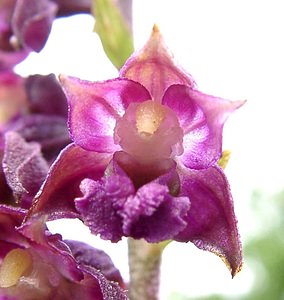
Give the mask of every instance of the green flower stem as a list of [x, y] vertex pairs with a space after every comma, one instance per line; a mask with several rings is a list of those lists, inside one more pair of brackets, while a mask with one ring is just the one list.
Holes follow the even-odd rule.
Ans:
[[160, 273], [161, 257], [163, 251], [165, 247], [169, 242], [165, 242], [156, 244], [152, 244], [148, 243], [144, 240], [136, 240], [129, 238], [128, 241], [129, 270], [130, 272], [129, 295], [129, 300], [157, 300], [159, 296]]

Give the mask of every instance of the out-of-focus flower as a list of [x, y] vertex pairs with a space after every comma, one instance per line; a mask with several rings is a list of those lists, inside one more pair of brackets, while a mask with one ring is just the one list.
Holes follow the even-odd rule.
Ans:
[[[53, 235], [47, 230], [43, 219], [32, 219], [21, 226], [21, 223], [25, 214], [25, 210], [0, 205], [0, 293], [1, 299], [27, 300], [34, 299], [52, 299], [56, 300], [69, 299], [98, 299], [107, 300], [111, 299], [124, 300], [127, 298], [124, 292], [119, 286], [117, 282], [122, 282], [120, 274], [112, 264], [107, 255], [82, 243], [71, 241], [63, 242], [59, 234]], [[100, 267], [101, 271], [98, 271], [95, 266]], [[109, 278], [115, 281], [110, 281], [106, 278]], [[92, 256], [92, 260], [87, 257]]]
[[[64, 149], [55, 163], [51, 168], [45, 184], [30, 213], [48, 213], [51, 219], [66, 216], [75, 216], [81, 218], [94, 234], [99, 234], [103, 238], [116, 242], [123, 236], [143, 238], [149, 242], [158, 242], [170, 239], [185, 242], [191, 241], [199, 248], [214, 252], [225, 260], [233, 275], [240, 270], [242, 262], [242, 255], [231, 193], [227, 180], [222, 170], [218, 167], [217, 162], [221, 155], [223, 126], [228, 116], [243, 104], [243, 100], [233, 102], [204, 94], [198, 91], [192, 77], [184, 71], [174, 61], [166, 46], [158, 29], [154, 27], [151, 38], [142, 50], [134, 54], [121, 69], [119, 78], [101, 82], [90, 82], [70, 77], [60, 77], [70, 105], [69, 126], [71, 136], [75, 144]], [[78, 186], [80, 182], [81, 196]]]
[[66, 98], [58, 82], [53, 74], [47, 75], [33, 75], [26, 78], [23, 78], [9, 71], [1, 72], [0, 89], [0, 140], [3, 145], [3, 135], [9, 131], [14, 131], [18, 133], [29, 142], [34, 141], [40, 143], [45, 157], [49, 160], [54, 159], [62, 148], [67, 145], [70, 141], [66, 123], [67, 121], [67, 103]]
[[25, 58], [30, 51], [35, 51], [39, 52], [42, 49], [46, 42], [50, 32], [53, 20], [55, 18], [57, 10], [57, 6], [54, 2], [47, 0], [3, 0], [0, 4], [0, 70], [9, 69]]
[[2, 163], [0, 174], [0, 187], [1, 191], [0, 202], [20, 205], [22, 207], [26, 208], [30, 207], [33, 198], [37, 192], [45, 178], [47, 172], [48, 166], [58, 154], [70, 141], [67, 126], [67, 102], [64, 94], [54, 75], [35, 75], [23, 78], [9, 71], [1, 72], [2, 76], [0, 82], [0, 159]]

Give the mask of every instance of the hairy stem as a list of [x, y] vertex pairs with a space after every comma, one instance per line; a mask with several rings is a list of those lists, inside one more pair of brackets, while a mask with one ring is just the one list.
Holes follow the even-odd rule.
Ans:
[[129, 295], [129, 300], [158, 300], [160, 277], [160, 273], [161, 255], [163, 250], [168, 242], [156, 244], [149, 244], [144, 240], [140, 240], [128, 239], [128, 245], [129, 267], [130, 272]]

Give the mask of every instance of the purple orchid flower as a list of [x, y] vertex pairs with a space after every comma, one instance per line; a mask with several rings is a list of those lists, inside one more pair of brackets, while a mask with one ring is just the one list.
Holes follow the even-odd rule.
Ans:
[[19, 205], [24, 208], [30, 208], [31, 202], [44, 180], [49, 166], [58, 154], [70, 141], [66, 123], [67, 121], [67, 101], [61, 87], [53, 74], [45, 76], [41, 75], [35, 75], [23, 78], [10, 71], [2, 71], [0, 75], [3, 75], [0, 80], [0, 160], [2, 164], [0, 171], [0, 203]]
[[34, 141], [40, 143], [45, 157], [51, 162], [57, 156], [60, 150], [70, 143], [70, 140], [66, 124], [68, 107], [66, 98], [56, 78], [53, 74], [47, 75], [33, 75], [26, 78], [23, 78], [10, 71], [4, 71], [0, 73], [1, 77], [0, 82], [0, 140], [3, 139], [4, 134], [9, 131], [14, 131], [18, 133], [29, 142]]
[[[41, 299], [45, 300], [52, 299], [56, 300], [69, 299], [96, 299], [107, 300], [111, 299], [126, 300], [127, 298], [125, 293], [118, 283], [122, 281], [120, 274], [114, 266], [107, 255], [103, 252], [95, 249], [80, 242], [71, 241], [63, 242], [59, 234], [53, 235], [47, 230], [43, 219], [31, 219], [22, 226], [21, 223], [26, 213], [24, 210], [1, 205], [0, 207], [0, 298], [18, 300]], [[99, 272], [97, 268], [101, 268]]]
[[29, 214], [48, 214], [50, 219], [62, 217], [79, 217], [90, 228], [91, 232], [114, 242], [125, 236], [137, 239], [143, 238], [149, 242], [158, 242], [166, 240], [174, 240], [182, 242], [192, 242], [198, 247], [215, 253], [225, 261], [233, 276], [240, 270], [242, 263], [242, 253], [230, 189], [226, 177], [217, 162], [221, 155], [223, 125], [230, 114], [242, 105], [243, 101], [233, 102], [201, 93], [197, 88], [191, 76], [175, 63], [164, 42], [158, 28], [154, 27], [152, 35], [145, 47], [132, 55], [121, 70], [118, 78], [101, 82], [90, 82], [71, 77], [62, 76], [61, 81], [69, 103], [69, 130], [74, 143], [63, 150], [51, 168], [40, 194], [36, 199]]
[[30, 51], [34, 51], [38, 52], [42, 49], [46, 42], [50, 32], [52, 23], [57, 13], [57, 6], [54, 2], [47, 0], [2, 0], [0, 6], [0, 70], [9, 69], [24, 59]]

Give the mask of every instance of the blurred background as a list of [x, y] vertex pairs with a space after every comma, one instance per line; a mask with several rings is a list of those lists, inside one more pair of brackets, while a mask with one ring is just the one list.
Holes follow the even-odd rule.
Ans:
[[[284, 153], [283, 133], [284, 127], [284, 91], [283, 87], [284, 71], [284, 33], [283, 2], [275, 0], [264, 1], [202, 0], [133, 0], [133, 29], [136, 49], [142, 47], [149, 37], [154, 22], [159, 26], [166, 42], [178, 62], [193, 76], [201, 91], [232, 100], [247, 99], [247, 103], [228, 120], [224, 130], [224, 150], [228, 149], [233, 153], [225, 172], [231, 185], [240, 232], [244, 250], [244, 269], [232, 280], [230, 274], [220, 259], [212, 254], [197, 249], [191, 244], [171, 243], [164, 252], [161, 283], [161, 300], [217, 299], [274, 300], [284, 299], [284, 185], [283, 181]], [[20, 75], [61, 73], [95, 81], [117, 77], [117, 72], [105, 55], [99, 37], [93, 32], [94, 20], [90, 15], [80, 15], [73, 17], [57, 19], [54, 23], [52, 32], [44, 49], [38, 54], [33, 53], [22, 63], [15, 68]], [[106, 251], [112, 258], [126, 279], [128, 278], [127, 263], [127, 248], [125, 240], [117, 244], [112, 244], [91, 236], [88, 230], [77, 220], [64, 220], [49, 223], [50, 231], [59, 232], [66, 238], [82, 240]]]

